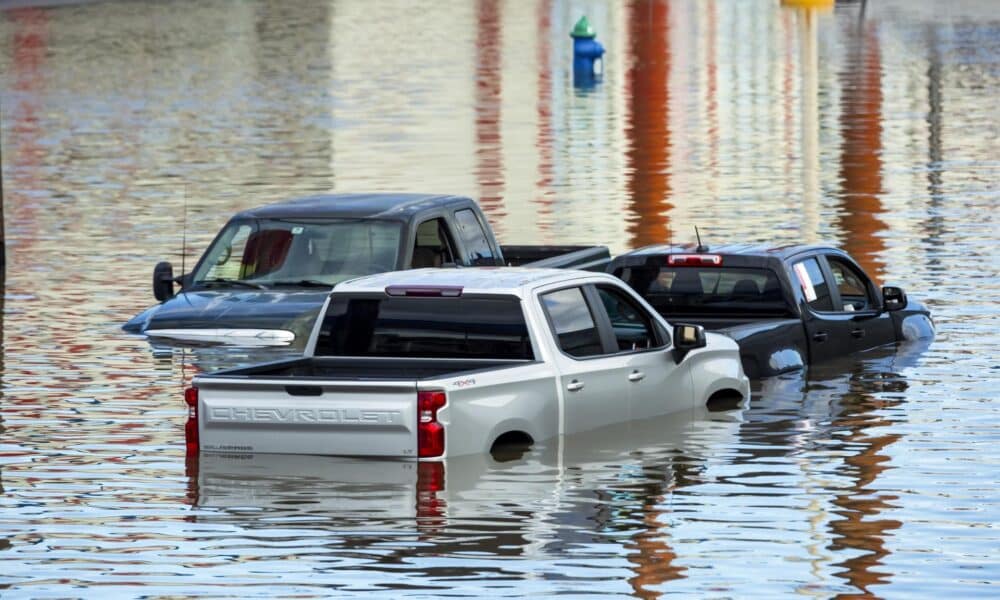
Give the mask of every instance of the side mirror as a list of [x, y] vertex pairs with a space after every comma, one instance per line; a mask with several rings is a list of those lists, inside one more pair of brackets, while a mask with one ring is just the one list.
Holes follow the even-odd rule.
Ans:
[[901, 288], [892, 286], [886, 286], [882, 288], [883, 304], [884, 311], [894, 311], [902, 309], [907, 305], [907, 300], [905, 292]]
[[704, 327], [700, 325], [688, 324], [675, 324], [673, 332], [673, 350], [675, 362], [679, 364], [689, 351], [699, 348], [705, 347], [707, 344]]
[[171, 263], [165, 261], [155, 264], [153, 276], [153, 293], [157, 301], [162, 302], [174, 297], [174, 282], [173, 271]]

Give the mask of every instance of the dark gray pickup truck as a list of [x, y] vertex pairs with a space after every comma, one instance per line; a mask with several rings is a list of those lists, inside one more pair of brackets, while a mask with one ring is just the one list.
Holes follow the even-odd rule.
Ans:
[[379, 193], [321, 195], [291, 200], [243, 211], [231, 217], [190, 273], [175, 277], [170, 263], [160, 262], [153, 271], [153, 292], [159, 303], [136, 315], [123, 326], [126, 331], [144, 334], [154, 339], [186, 343], [226, 343], [246, 346], [301, 345], [331, 288], [339, 282], [369, 274], [413, 268], [449, 266], [522, 266], [564, 268], [604, 271], [611, 255], [604, 246], [500, 246], [478, 204], [470, 198], [446, 195]]
[[693, 245], [677, 246], [658, 245], [639, 249], [613, 259], [607, 270], [622, 279], [647, 300], [665, 319], [698, 324], [732, 337], [739, 345], [744, 372], [753, 379], [801, 369], [807, 364], [898, 341], [933, 338], [935, 331], [928, 309], [896, 287], [879, 288], [847, 253], [830, 246], [803, 245], [772, 247], [757, 245], [732, 245], [710, 249]]

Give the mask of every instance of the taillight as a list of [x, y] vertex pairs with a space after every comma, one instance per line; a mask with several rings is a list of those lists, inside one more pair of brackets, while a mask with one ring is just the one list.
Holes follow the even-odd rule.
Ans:
[[188, 453], [197, 453], [199, 449], [198, 410], [198, 402], [199, 396], [197, 387], [192, 387], [185, 390], [185, 402], [188, 407], [188, 417], [185, 426], [186, 449]]
[[445, 445], [445, 427], [437, 421], [438, 410], [445, 406], [447, 400], [446, 393], [442, 391], [419, 391], [418, 396], [417, 426], [418, 456], [422, 458], [443, 456]]
[[697, 254], [675, 254], [667, 256], [667, 264], [673, 266], [722, 266], [722, 257], [719, 255]]

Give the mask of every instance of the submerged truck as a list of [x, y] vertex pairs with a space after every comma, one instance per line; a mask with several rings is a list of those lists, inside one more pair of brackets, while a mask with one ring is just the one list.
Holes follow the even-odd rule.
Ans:
[[247, 210], [230, 218], [190, 273], [175, 277], [171, 263], [160, 262], [153, 271], [153, 293], [158, 303], [130, 319], [122, 328], [161, 341], [196, 343], [225, 343], [253, 346], [303, 344], [330, 289], [339, 282], [364, 275], [411, 268], [451, 266], [533, 266], [604, 271], [611, 255], [604, 246], [500, 246], [478, 204], [470, 198], [444, 195], [383, 193], [375, 194], [329, 194], [296, 199]]
[[899, 341], [932, 339], [936, 333], [928, 309], [893, 285], [880, 288], [844, 250], [820, 245], [765, 246], [761, 245], [728, 245], [712, 249], [691, 245], [679, 246], [659, 245], [638, 249], [615, 258], [607, 270], [633, 287], [663, 318], [694, 323], [734, 338], [738, 343], [745, 373], [753, 379], [802, 369], [806, 365]]
[[190, 410], [186, 430], [188, 451], [243, 453], [288, 453], [433, 459], [486, 452], [505, 442], [532, 442], [686, 409], [720, 399], [748, 398], [749, 384], [741, 369], [736, 343], [722, 335], [706, 334], [700, 325], [670, 325], [620, 280], [603, 273], [547, 269], [474, 268], [470, 269], [425, 269], [373, 275], [341, 283], [330, 294], [312, 332], [303, 357], [198, 376], [184, 396]]

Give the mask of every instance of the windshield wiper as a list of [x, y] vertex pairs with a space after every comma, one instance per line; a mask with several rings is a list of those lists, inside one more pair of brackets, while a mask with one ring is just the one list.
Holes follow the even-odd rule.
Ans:
[[260, 283], [242, 280], [219, 278], [215, 278], [213, 279], [206, 279], [195, 282], [196, 284], [203, 285], [211, 285], [215, 284], [220, 285], [228, 285], [258, 289], [267, 289], [267, 286]]
[[317, 280], [309, 279], [304, 279], [300, 280], [272, 281], [270, 283], [274, 287], [283, 286], [315, 287], [333, 288], [333, 284]]

